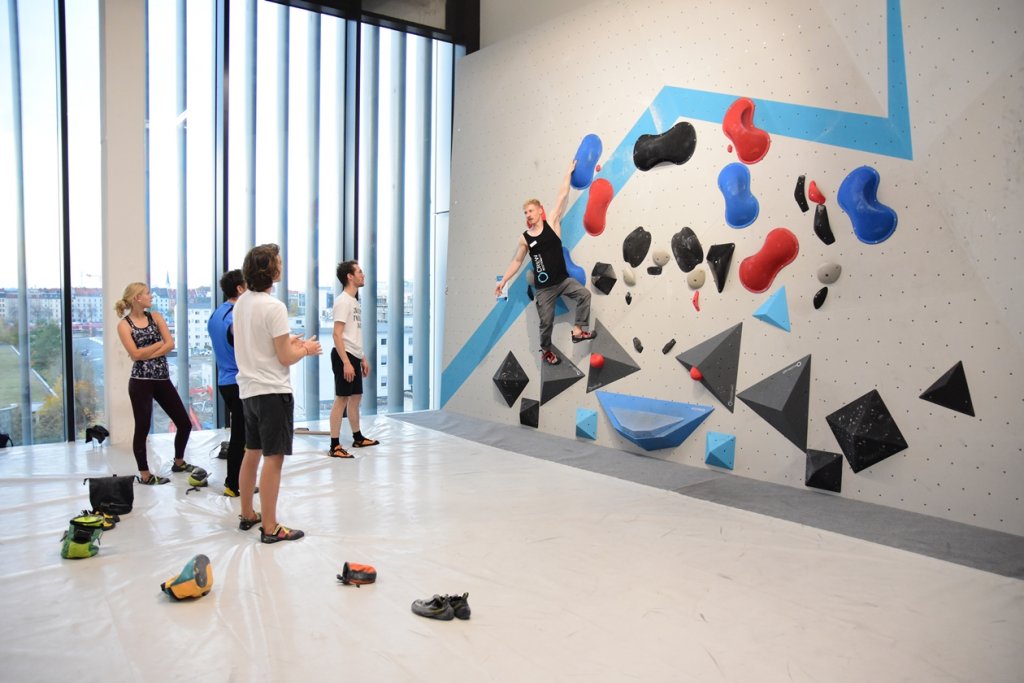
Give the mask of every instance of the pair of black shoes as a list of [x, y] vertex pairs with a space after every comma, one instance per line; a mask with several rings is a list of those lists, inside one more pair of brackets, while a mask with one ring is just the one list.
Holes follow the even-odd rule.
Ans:
[[441, 620], [451, 620], [455, 618], [466, 620], [470, 619], [471, 611], [468, 602], [468, 592], [461, 595], [435, 595], [429, 600], [417, 600], [412, 603], [412, 612], [420, 616]]

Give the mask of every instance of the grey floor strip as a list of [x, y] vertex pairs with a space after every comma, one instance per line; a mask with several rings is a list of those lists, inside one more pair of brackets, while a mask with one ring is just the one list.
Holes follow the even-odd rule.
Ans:
[[798, 523], [1017, 579], [1024, 579], [1024, 537], [828, 494], [769, 483], [604, 447], [587, 442], [548, 435], [519, 425], [505, 425], [446, 411], [424, 411], [389, 415], [393, 418], [505, 450], [547, 460], [725, 505]]

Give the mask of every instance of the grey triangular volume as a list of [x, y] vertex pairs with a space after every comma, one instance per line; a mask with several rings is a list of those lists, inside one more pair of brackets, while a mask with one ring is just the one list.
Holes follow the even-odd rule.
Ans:
[[677, 360], [689, 370], [696, 366], [702, 375], [701, 382], [730, 412], [734, 412], [737, 373], [742, 332], [742, 323], [740, 323], [676, 356]]
[[587, 392], [591, 392], [638, 371], [639, 367], [629, 354], [605, 328], [599, 319], [595, 319], [595, 330], [598, 336], [590, 344], [590, 353], [599, 354], [605, 358], [604, 366], [599, 369], [589, 368]]
[[542, 360], [540, 405], [543, 405], [584, 377], [583, 373], [553, 344], [550, 349], [560, 360], [560, 364], [554, 365], [548, 364]]
[[737, 394], [739, 398], [760, 416], [803, 451], [806, 451], [808, 417], [811, 355], [809, 355]]
[[512, 407], [516, 400], [524, 390], [529, 381], [528, 377], [513, 353], [510, 350], [493, 377], [493, 381], [509, 407]]
[[975, 413], [962, 361], [958, 361], [955, 365], [920, 395], [920, 398], [950, 409], [974, 417]]

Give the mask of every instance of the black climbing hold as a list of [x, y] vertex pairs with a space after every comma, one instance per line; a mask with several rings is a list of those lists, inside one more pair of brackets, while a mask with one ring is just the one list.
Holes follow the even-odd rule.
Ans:
[[673, 338], [668, 342], [664, 346], [662, 350], [662, 354], [668, 354], [675, 345], [677, 340]]
[[805, 175], [800, 175], [798, 178], [795, 189], [795, 199], [802, 212], [806, 213], [809, 209], [805, 194]]
[[920, 395], [920, 398], [950, 409], [974, 417], [975, 413], [962, 361], [955, 365]]
[[826, 207], [824, 204], [816, 204], [814, 220], [814, 231], [824, 244], [829, 245], [833, 244], [836, 240], [831, 230], [830, 224]]
[[642, 171], [646, 171], [661, 163], [669, 162], [677, 165], [682, 164], [690, 159], [696, 147], [696, 131], [692, 124], [681, 120], [668, 131], [659, 135], [644, 134], [639, 137], [634, 145], [633, 160], [636, 167]]
[[652, 242], [652, 235], [641, 226], [639, 226], [630, 233], [626, 237], [623, 243], [623, 259], [633, 267], [637, 267], [643, 262], [646, 257]]
[[671, 244], [674, 257], [681, 270], [688, 273], [704, 260], [704, 252], [699, 240], [693, 231], [688, 227], [684, 227], [672, 237]]
[[877, 390], [873, 390], [827, 416], [826, 420], [852, 469], [855, 473], [873, 465], [909, 447]]
[[828, 286], [823, 287], [816, 292], [813, 298], [813, 305], [816, 310], [821, 308], [825, 301], [827, 297], [828, 293]]
[[648, 274], [653, 275], [660, 275], [663, 270], [661, 266], [649, 266], [647, 269]]
[[540, 403], [535, 400], [525, 398], [521, 400], [520, 409], [520, 424], [538, 429], [539, 423], [539, 413]]
[[595, 288], [607, 295], [614, 286], [617, 280], [613, 267], [609, 263], [597, 262], [592, 270], [591, 277], [591, 281]]
[[713, 274], [717, 289], [720, 294], [723, 291], [726, 278], [730, 268], [735, 247], [734, 243], [712, 245], [707, 252], [707, 261]]
[[529, 382], [528, 376], [512, 352], [510, 351], [493, 377], [493, 381], [510, 408]]
[[841, 493], [842, 469], [842, 454], [808, 449], [806, 453], [805, 486]]
[[527, 288], [527, 295], [530, 301], [534, 301], [534, 292], [532, 287], [528, 285]]
[[639, 339], [640, 338], [634, 337], [633, 342], [634, 347], [638, 353], [642, 353], [643, 349], [643, 345]]
[[627, 305], [631, 305], [632, 299], [631, 293], [627, 292], [625, 296], [625, 300], [627, 304]]

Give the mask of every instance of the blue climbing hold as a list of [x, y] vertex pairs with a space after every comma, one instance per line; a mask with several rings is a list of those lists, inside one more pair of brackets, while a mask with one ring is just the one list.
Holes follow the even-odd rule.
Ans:
[[602, 152], [602, 144], [600, 138], [594, 134], [588, 134], [583, 138], [574, 158], [576, 163], [571, 175], [570, 182], [571, 186], [578, 190], [583, 190], [590, 186], [594, 178], [596, 168]]
[[734, 470], [736, 437], [734, 435], [714, 432], [709, 431], [706, 436], [705, 464], [732, 470]]
[[593, 440], [597, 439], [598, 416], [596, 410], [581, 408], [577, 408], [576, 415], [576, 436]]
[[897, 215], [895, 211], [877, 200], [877, 192], [881, 177], [873, 167], [863, 166], [852, 171], [843, 181], [837, 193], [837, 200], [843, 211], [849, 215], [856, 238], [867, 244], [877, 244], [886, 240], [893, 234], [897, 226]]
[[726, 223], [731, 227], [738, 229], [747, 227], [755, 221], [759, 213], [759, 202], [750, 189], [750, 171], [746, 165], [737, 162], [729, 164], [723, 168], [718, 177], [718, 186], [724, 197], [726, 205], [725, 214]]
[[580, 266], [574, 263], [571, 258], [568, 248], [563, 245], [563, 255], [567, 271], [569, 276], [577, 280], [584, 288], [587, 284], [587, 278], [585, 270]]
[[648, 451], [657, 449], [677, 447], [714, 411], [712, 406], [676, 402], [598, 391], [597, 396], [614, 429], [625, 438]]
[[755, 311], [753, 316], [758, 319], [776, 326], [788, 332], [791, 328], [785, 287], [783, 286]]

